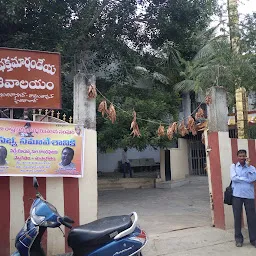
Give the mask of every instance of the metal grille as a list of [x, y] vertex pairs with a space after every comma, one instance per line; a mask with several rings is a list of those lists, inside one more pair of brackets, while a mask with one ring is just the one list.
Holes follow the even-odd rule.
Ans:
[[205, 145], [202, 143], [201, 138], [202, 134], [198, 134], [197, 136], [188, 138], [189, 152], [189, 159], [190, 173], [191, 175], [202, 176], [207, 176], [206, 167], [206, 156]]
[[[248, 128], [248, 139], [256, 139], [256, 125], [250, 125]], [[229, 137], [232, 138], [238, 138], [237, 129], [238, 128], [229, 128]]]
[[235, 128], [229, 128], [229, 138], [237, 138], [237, 129]]

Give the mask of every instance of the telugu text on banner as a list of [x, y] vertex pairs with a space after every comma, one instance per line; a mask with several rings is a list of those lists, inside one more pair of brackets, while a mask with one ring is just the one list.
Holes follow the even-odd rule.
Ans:
[[57, 176], [64, 177], [82, 177], [83, 173], [83, 155], [84, 133], [84, 128], [81, 126], [73, 124], [50, 123], [26, 121], [22, 120], [0, 119], [0, 176], [28, 176], [51, 177]]

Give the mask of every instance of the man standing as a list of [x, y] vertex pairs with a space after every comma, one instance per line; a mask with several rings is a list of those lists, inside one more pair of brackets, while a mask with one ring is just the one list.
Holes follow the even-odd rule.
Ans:
[[128, 167], [128, 169], [130, 174], [130, 178], [132, 178], [132, 172], [130, 163], [127, 157], [127, 147], [125, 147], [122, 153], [122, 160], [123, 174], [123, 178], [126, 178], [126, 171]]
[[244, 240], [241, 230], [242, 212], [243, 204], [245, 207], [246, 213], [250, 240], [251, 244], [256, 247], [256, 219], [255, 204], [254, 200], [255, 196], [254, 191], [254, 181], [256, 181], [256, 171], [254, 166], [251, 166], [249, 162], [246, 162], [247, 154], [246, 150], [239, 150], [237, 153], [238, 162], [236, 164], [232, 164], [230, 170], [232, 183], [233, 193], [233, 199], [232, 204], [234, 216], [235, 234], [235, 241], [237, 247], [242, 247]]

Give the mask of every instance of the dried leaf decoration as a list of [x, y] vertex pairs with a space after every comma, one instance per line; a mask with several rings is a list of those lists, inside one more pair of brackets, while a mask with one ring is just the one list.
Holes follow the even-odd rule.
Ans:
[[208, 125], [208, 121], [204, 121], [206, 122], [199, 123], [197, 126], [198, 131], [205, 131], [203, 130], [207, 129]]
[[97, 95], [96, 86], [91, 84], [91, 85], [88, 86], [88, 97], [89, 99], [93, 99], [97, 97]]
[[113, 106], [112, 102], [109, 108], [107, 114], [108, 114], [108, 118], [112, 121], [113, 124], [116, 120], [116, 113], [114, 105]]
[[181, 136], [183, 137], [188, 134], [188, 131], [184, 123], [184, 121], [182, 121], [181, 124], [180, 124], [178, 129]]
[[98, 109], [99, 110], [97, 111], [102, 113], [102, 117], [104, 117], [106, 113], [107, 115], [108, 113], [107, 103], [106, 100], [103, 100], [99, 105]]
[[161, 137], [165, 136], [165, 130], [164, 125], [163, 127], [160, 123], [160, 125], [157, 132], [159, 137]]
[[132, 130], [131, 135], [133, 135], [133, 137], [139, 137], [141, 136], [138, 125], [136, 119], [136, 113], [137, 112], [133, 111], [133, 120], [131, 124], [131, 128], [130, 129]]
[[208, 106], [211, 104], [212, 104], [212, 100], [211, 96], [207, 95], [205, 98], [205, 101]]
[[195, 125], [195, 120], [190, 116], [188, 119], [188, 128], [189, 132], [191, 132], [193, 136], [197, 135], [196, 124]]
[[167, 136], [169, 140], [172, 140], [175, 132], [176, 133], [177, 133], [177, 129], [178, 127], [177, 122], [174, 122], [173, 124], [168, 127], [167, 132]]
[[195, 116], [196, 121], [197, 120], [202, 119], [204, 119], [204, 110], [200, 107], [197, 112]]

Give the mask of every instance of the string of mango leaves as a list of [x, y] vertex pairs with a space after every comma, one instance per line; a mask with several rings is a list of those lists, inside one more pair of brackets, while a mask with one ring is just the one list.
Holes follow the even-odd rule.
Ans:
[[[179, 133], [183, 137], [191, 132], [195, 136], [198, 131], [202, 131], [206, 126], [207, 123], [205, 119], [204, 111], [201, 107], [204, 101], [202, 101], [192, 113], [188, 116], [177, 122], [174, 122], [171, 124], [163, 122], [155, 121], [149, 119], [145, 119], [137, 117], [137, 113], [134, 109], [132, 113], [133, 118], [131, 124], [130, 130], [132, 130], [131, 134], [134, 137], [140, 137], [141, 135], [137, 121], [138, 120], [144, 121], [152, 123], [159, 124], [159, 127], [157, 131], [158, 136], [161, 137], [165, 136], [165, 129], [163, 124], [168, 125], [167, 129], [166, 134], [169, 140], [173, 140], [172, 139], [175, 133]], [[129, 112], [116, 105], [112, 102], [104, 95], [101, 92], [95, 85], [90, 85], [88, 88], [88, 98], [97, 98], [97, 92], [104, 98], [99, 105], [98, 111], [101, 112], [103, 117], [107, 116], [107, 118], [111, 120], [113, 124], [116, 120], [116, 112], [115, 108], [125, 113], [131, 117], [131, 112]], [[205, 99], [206, 104], [208, 105], [212, 103], [211, 97], [207, 95]], [[185, 124], [185, 122], [188, 118], [187, 127]], [[111, 104], [108, 108], [107, 102]], [[195, 119], [192, 117], [195, 113]], [[200, 122], [196, 124], [195, 120]], [[204, 140], [204, 138], [201, 139]]]

